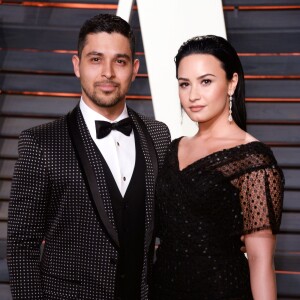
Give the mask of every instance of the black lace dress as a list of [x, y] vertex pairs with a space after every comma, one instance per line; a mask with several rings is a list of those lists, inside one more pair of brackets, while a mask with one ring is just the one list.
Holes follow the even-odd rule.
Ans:
[[178, 160], [178, 146], [180, 139], [176, 139], [172, 143], [163, 168], [158, 177], [157, 184], [157, 219], [158, 234], [161, 240], [153, 273], [152, 299], [158, 300], [247, 299], [252, 299], [250, 284], [248, 262], [244, 255], [240, 250], [241, 244], [240, 235], [264, 229], [271, 229], [273, 233], [277, 233], [280, 225], [283, 195], [284, 177], [269, 147], [260, 142], [253, 142], [217, 152], [198, 160], [180, 171]]

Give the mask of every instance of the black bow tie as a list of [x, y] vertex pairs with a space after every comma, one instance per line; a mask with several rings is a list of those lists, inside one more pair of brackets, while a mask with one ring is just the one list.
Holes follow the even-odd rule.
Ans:
[[132, 130], [132, 122], [131, 118], [128, 117], [118, 122], [112, 123], [104, 121], [95, 121], [96, 129], [96, 133], [97, 139], [99, 139], [103, 138], [108, 135], [111, 131], [112, 130], [117, 130], [121, 132], [127, 136], [129, 136]]

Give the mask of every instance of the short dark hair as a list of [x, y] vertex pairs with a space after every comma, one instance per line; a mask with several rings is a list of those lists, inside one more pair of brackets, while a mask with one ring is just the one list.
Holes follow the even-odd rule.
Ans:
[[82, 52], [86, 42], [86, 38], [88, 34], [93, 34], [103, 32], [110, 33], [108, 34], [115, 33], [119, 33], [129, 39], [132, 54], [132, 58], [134, 58], [135, 52], [135, 37], [129, 23], [124, 20], [120, 17], [112, 14], [99, 14], [85, 21], [80, 30], [78, 40], [78, 56], [81, 57]]
[[227, 80], [232, 80], [234, 72], [238, 74], [238, 83], [233, 96], [234, 98], [232, 110], [232, 115], [235, 122], [241, 129], [246, 130], [246, 122], [247, 118], [246, 114], [245, 95], [245, 84], [243, 67], [236, 51], [230, 43], [225, 39], [221, 37], [213, 35], [206, 35], [202, 36], [197, 36], [188, 40], [181, 45], [175, 58], [176, 70], [176, 77], [178, 80], [178, 69], [180, 61], [185, 57], [192, 54], [208, 54], [212, 55], [220, 61], [222, 67], [226, 73]]

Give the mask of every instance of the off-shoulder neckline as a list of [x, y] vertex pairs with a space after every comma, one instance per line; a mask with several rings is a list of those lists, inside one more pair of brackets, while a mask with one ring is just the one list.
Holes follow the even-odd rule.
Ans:
[[179, 159], [178, 154], [179, 143], [183, 136], [179, 138], [178, 137], [175, 141], [174, 139], [175, 145], [175, 150], [177, 151], [174, 151], [176, 156], [177, 168], [179, 172], [183, 172], [198, 164], [199, 163], [219, 154], [234, 151], [241, 148], [248, 147], [248, 146], [257, 144], [262, 146], [266, 147], [266, 145], [260, 141], [256, 140], [244, 144], [240, 144], [232, 147], [222, 149], [211, 153], [198, 159], [187, 165], [184, 168], [180, 169]]

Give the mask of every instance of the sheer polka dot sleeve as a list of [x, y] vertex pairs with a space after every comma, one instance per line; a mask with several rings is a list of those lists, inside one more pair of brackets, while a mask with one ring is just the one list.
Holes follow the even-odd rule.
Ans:
[[243, 175], [239, 180], [239, 184], [241, 207], [243, 216], [244, 230], [243, 234], [246, 234], [265, 229], [271, 229], [274, 234], [278, 233], [280, 227], [282, 208], [283, 198], [284, 178], [281, 169], [275, 166], [265, 168], [259, 168]]

